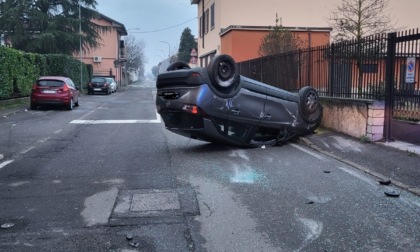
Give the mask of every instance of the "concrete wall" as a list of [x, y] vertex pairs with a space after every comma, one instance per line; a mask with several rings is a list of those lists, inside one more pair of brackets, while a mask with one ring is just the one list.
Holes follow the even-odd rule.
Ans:
[[332, 98], [322, 98], [322, 103], [324, 108], [323, 119], [321, 125], [326, 128], [357, 138], [363, 137], [367, 137], [372, 141], [379, 141], [383, 139], [384, 119], [384, 102], [382, 101], [356, 100]]

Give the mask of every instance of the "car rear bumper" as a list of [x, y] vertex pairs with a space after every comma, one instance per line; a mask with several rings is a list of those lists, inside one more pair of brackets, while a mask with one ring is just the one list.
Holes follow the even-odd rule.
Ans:
[[109, 87], [88, 87], [88, 92], [93, 93], [95, 92], [108, 93], [110, 89]]
[[70, 103], [71, 99], [67, 94], [65, 95], [52, 97], [48, 95], [37, 94], [31, 96], [31, 103], [34, 105], [67, 105]]

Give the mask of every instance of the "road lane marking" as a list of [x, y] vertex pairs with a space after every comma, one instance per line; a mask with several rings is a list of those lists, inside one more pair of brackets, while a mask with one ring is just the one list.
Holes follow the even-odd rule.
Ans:
[[44, 138], [39, 140], [36, 142], [43, 143], [49, 140], [50, 138], [51, 137], [46, 137]]
[[52, 133], [57, 134], [58, 134], [62, 132], [64, 130], [60, 129], [58, 130], [57, 130]]
[[22, 154], [24, 154], [35, 148], [36, 147], [31, 146], [33, 147], [30, 147], [20, 152]]
[[302, 151], [322, 161], [326, 160], [325, 159], [325, 158], [313, 152], [298, 145], [291, 143], [290, 145], [293, 147]]
[[156, 123], [161, 123], [161, 118], [157, 111], [155, 109], [156, 117], [158, 119], [146, 120], [139, 120], [135, 119], [129, 120], [82, 120], [82, 118], [88, 116], [86, 115], [84, 116], [79, 119], [71, 121], [70, 123], [73, 124], [137, 124]]
[[0, 163], [0, 169], [4, 168], [5, 166], [13, 162], [15, 160], [10, 160]]
[[76, 124], [136, 124], [155, 123], [161, 123], [160, 119], [156, 119], [152, 120], [74, 120], [69, 123]]

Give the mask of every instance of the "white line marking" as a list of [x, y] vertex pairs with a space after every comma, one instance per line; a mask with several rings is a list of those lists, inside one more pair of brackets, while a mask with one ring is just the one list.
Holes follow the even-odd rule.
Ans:
[[291, 143], [290, 145], [293, 147], [298, 149], [318, 159], [322, 161], [326, 160], [325, 159], [325, 158], [313, 152], [298, 145]]
[[0, 169], [1, 169], [7, 165], [13, 162], [15, 160], [10, 160], [0, 163]]
[[378, 184], [374, 182], [366, 176], [357, 171], [352, 170], [344, 167], [337, 167], [341, 170], [363, 181], [372, 186], [376, 186]]
[[160, 119], [158, 120], [154, 119], [156, 120], [74, 120], [69, 123], [76, 124], [135, 124], [154, 123], [161, 123]]
[[22, 154], [24, 154], [35, 148], [36, 147], [31, 146], [33, 147], [30, 147], [27, 149], [20, 152]]
[[130, 120], [79, 120], [74, 120], [69, 123], [74, 124], [136, 124], [155, 123], [161, 123], [161, 118], [157, 111], [155, 109], [156, 117], [158, 119], [148, 120], [134, 120], [136, 119]]
[[46, 137], [44, 138], [39, 140], [36, 142], [43, 143], [49, 140], [50, 138], [51, 137]]

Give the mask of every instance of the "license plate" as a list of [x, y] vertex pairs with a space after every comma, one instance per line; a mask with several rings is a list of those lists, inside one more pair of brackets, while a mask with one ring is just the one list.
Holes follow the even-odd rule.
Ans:
[[101, 91], [101, 89], [99, 88], [94, 88], [94, 91]]
[[56, 91], [52, 90], [44, 90], [43, 93], [50, 94], [56, 93]]

